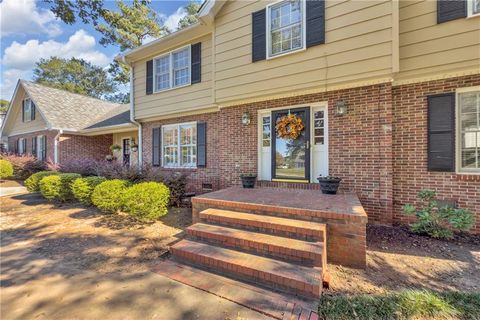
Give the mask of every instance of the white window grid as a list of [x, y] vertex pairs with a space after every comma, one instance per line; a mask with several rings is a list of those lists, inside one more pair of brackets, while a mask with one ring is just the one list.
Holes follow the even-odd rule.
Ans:
[[31, 121], [31, 117], [32, 105], [31, 100], [30, 98], [26, 98], [24, 101], [24, 108], [23, 113], [24, 111], [23, 118], [24, 122], [29, 122]]
[[[458, 154], [457, 158], [459, 162], [459, 170], [465, 172], [469, 172], [480, 173], [480, 90], [476, 91], [472, 91], [460, 92], [457, 97], [458, 99], [458, 120], [459, 140]], [[471, 99], [472, 103], [469, 105], [464, 105], [465, 99]], [[468, 128], [465, 128], [465, 124], [467, 124]]]
[[314, 144], [317, 145], [323, 145], [325, 142], [325, 112], [324, 110], [314, 111]]
[[191, 84], [191, 45], [186, 46], [157, 57], [153, 59], [154, 63], [154, 88], [155, 92], [159, 92], [180, 87], [186, 86]]
[[[267, 48], [268, 58], [271, 58], [305, 49], [305, 40], [306, 36], [305, 23], [305, 0], [286, 0], [267, 6]], [[294, 6], [298, 6], [298, 10], [293, 10]]]
[[[197, 152], [197, 133], [196, 122], [191, 123], [185, 123], [162, 126], [162, 140], [163, 150], [162, 165], [163, 167], [180, 168], [196, 168]], [[174, 133], [171, 140], [167, 145], [166, 136], [166, 132], [170, 131]]]
[[265, 147], [270, 147], [271, 145], [271, 117], [269, 116], [266, 116], [262, 117], [262, 146]]
[[468, 0], [467, 3], [467, 7], [468, 15], [469, 17], [474, 16], [480, 15], [480, 0]]

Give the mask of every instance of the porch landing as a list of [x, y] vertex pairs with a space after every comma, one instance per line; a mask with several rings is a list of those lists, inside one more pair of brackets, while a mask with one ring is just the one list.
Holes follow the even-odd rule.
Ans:
[[225, 189], [197, 196], [192, 199], [192, 207], [193, 223], [201, 222], [200, 212], [209, 209], [220, 209], [260, 215], [269, 220], [268, 216], [287, 218], [303, 221], [310, 221], [325, 224], [327, 229], [326, 235], [327, 251], [327, 262], [344, 265], [349, 267], [366, 268], [366, 231], [367, 215], [357, 196], [352, 193], [339, 193], [335, 195], [324, 195], [318, 190], [291, 189], [281, 188], [257, 187], [253, 189], [246, 189], [239, 187], [231, 187]]

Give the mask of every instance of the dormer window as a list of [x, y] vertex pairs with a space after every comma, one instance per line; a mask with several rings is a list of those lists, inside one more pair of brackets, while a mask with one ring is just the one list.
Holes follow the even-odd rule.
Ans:
[[190, 51], [191, 49], [190, 44], [189, 46], [170, 52], [154, 59], [154, 88], [155, 92], [167, 90], [173, 88], [190, 85], [191, 81], [191, 61], [190, 63], [191, 55]]
[[287, 0], [267, 6], [267, 48], [268, 58], [271, 58], [305, 49], [305, 1], [301, 0]]
[[23, 122], [29, 122], [34, 119], [32, 119], [32, 103], [31, 99], [27, 98], [25, 98], [23, 104], [23, 117], [22, 115]]

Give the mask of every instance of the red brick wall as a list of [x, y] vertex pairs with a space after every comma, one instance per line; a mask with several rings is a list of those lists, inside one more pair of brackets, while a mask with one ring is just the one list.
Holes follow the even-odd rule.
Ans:
[[[245, 172], [257, 172], [257, 110], [317, 102], [328, 101], [329, 107], [329, 127], [330, 133], [329, 158], [330, 174], [338, 175], [344, 179], [342, 186], [344, 189], [355, 190], [369, 215], [370, 219], [391, 224], [392, 192], [391, 138], [391, 84], [383, 84], [359, 88], [293, 97], [223, 108], [219, 112], [146, 123], [143, 124], [144, 162], [151, 163], [152, 156], [152, 128], [166, 124], [193, 121], [207, 121], [207, 169], [184, 170], [191, 174], [191, 188], [201, 193], [201, 183], [212, 183], [215, 189], [240, 184], [239, 174]], [[334, 111], [335, 102], [340, 99], [347, 101], [349, 112], [344, 116], [335, 116]], [[250, 112], [252, 122], [247, 126], [240, 124], [243, 112]]]
[[456, 88], [476, 86], [480, 85], [480, 74], [469, 76], [393, 87], [393, 110], [395, 122], [393, 128], [393, 147], [394, 169], [393, 183], [394, 211], [393, 222], [398, 223], [405, 223], [411, 220], [401, 213], [401, 206], [406, 203], [413, 203], [417, 200], [415, 194], [422, 189], [428, 188], [437, 191], [438, 195], [443, 199], [456, 201], [460, 207], [467, 207], [475, 212], [477, 221], [474, 233], [480, 233], [480, 175], [458, 175], [454, 173], [440, 172], [427, 172], [427, 95], [454, 92]]
[[[433, 172], [427, 172], [426, 117], [426, 95], [451, 92], [458, 87], [468, 87], [480, 84], [480, 75], [393, 87], [389, 83], [253, 103], [225, 108], [215, 113], [144, 123], [143, 130], [144, 147], [143, 154], [145, 163], [151, 163], [152, 139], [152, 128], [167, 124], [194, 121], [207, 121], [207, 169], [184, 170], [190, 174], [190, 188], [201, 193], [201, 183], [212, 183], [215, 189], [240, 184], [239, 174], [243, 172], [257, 172], [257, 110], [328, 101], [329, 111], [329, 166], [330, 174], [342, 177], [342, 189], [356, 191], [369, 217], [369, 221], [382, 224], [403, 223], [409, 221], [401, 212], [401, 206], [406, 203], [415, 201], [415, 193], [424, 188], [434, 188], [441, 198], [457, 200], [460, 206], [469, 208], [476, 213], [478, 222], [474, 232], [480, 233], [480, 176]], [[335, 116], [335, 102], [342, 99], [347, 103], [348, 111], [344, 116]], [[251, 123], [248, 127], [240, 124], [243, 112], [249, 112], [251, 116]]]
[[19, 135], [8, 137], [8, 150], [11, 152], [15, 152], [16, 146], [16, 141], [20, 138], [25, 138], [27, 141], [27, 153], [31, 155], [32, 149], [32, 138], [41, 135], [45, 135], [47, 139], [47, 160], [53, 163], [54, 157], [54, 139], [58, 132], [59, 131], [53, 130], [44, 130], [42, 131], [38, 131], [31, 133]]
[[84, 158], [101, 160], [105, 159], [105, 155], [111, 154], [110, 147], [113, 143], [113, 138], [112, 134], [93, 136], [83, 136], [62, 134], [59, 140], [58, 159], [59, 163], [60, 163], [74, 159], [80, 159]]

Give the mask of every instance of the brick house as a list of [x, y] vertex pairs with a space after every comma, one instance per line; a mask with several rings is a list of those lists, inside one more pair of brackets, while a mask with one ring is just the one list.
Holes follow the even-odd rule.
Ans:
[[130, 111], [128, 105], [117, 104], [53, 88], [24, 80], [19, 80], [16, 87], [11, 103], [1, 130], [1, 137], [8, 139], [8, 151], [20, 154], [31, 154], [42, 160], [58, 164], [74, 159], [93, 159], [102, 160], [111, 153], [110, 147], [114, 144], [120, 145], [122, 149], [114, 154], [118, 160], [130, 164], [137, 164], [137, 154], [130, 151], [130, 144], [138, 141], [136, 125], [130, 120]]
[[[257, 173], [260, 186], [291, 187], [305, 189], [317, 187], [316, 178], [320, 175], [336, 175], [343, 179], [341, 188], [356, 192], [368, 215], [369, 222], [387, 224], [407, 222], [401, 211], [402, 204], [416, 201], [416, 193], [423, 188], [435, 189], [440, 197], [472, 210], [478, 219], [473, 232], [480, 233], [480, 12], [479, 1], [345, 1], [216, 1], [206, 0], [199, 11], [199, 23], [132, 50], [118, 58], [132, 66], [133, 113], [141, 128], [141, 162], [160, 167], [167, 171], [182, 171], [189, 174], [190, 187], [198, 193], [239, 184], [240, 173]], [[298, 139], [289, 142], [277, 137], [275, 127], [277, 119], [292, 113], [303, 121], [305, 128]]]

